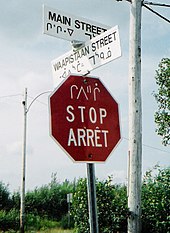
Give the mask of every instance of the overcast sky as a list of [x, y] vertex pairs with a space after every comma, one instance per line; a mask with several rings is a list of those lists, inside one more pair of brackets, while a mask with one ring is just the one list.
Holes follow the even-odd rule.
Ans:
[[[42, 33], [43, 23], [42, 4], [74, 15], [83, 17], [112, 27], [118, 24], [120, 36], [122, 53], [121, 57], [92, 71], [91, 75], [98, 76], [115, 98], [119, 104], [122, 139], [119, 145], [104, 164], [96, 165], [96, 176], [101, 179], [106, 179], [109, 175], [113, 175], [114, 182], [127, 182], [128, 152], [128, 72], [129, 50], [129, 15], [130, 5], [127, 1], [118, 2], [111, 0], [40, 0], [36, 1], [32, 0], [7, 0], [1, 2], [0, 27], [0, 180], [9, 185], [10, 190], [19, 190], [21, 177], [21, 166], [23, 135], [23, 107], [22, 103], [25, 86], [28, 88], [28, 105], [38, 95], [43, 92], [54, 89], [52, 76], [51, 61], [67, 52], [71, 50], [71, 46], [70, 42], [65, 40], [46, 35]], [[155, 132], [154, 115], [157, 105], [152, 94], [157, 88], [154, 77], [158, 64], [162, 58], [170, 57], [170, 24], [144, 8], [143, 7], [142, 22], [142, 95], [143, 117], [143, 172], [152, 167], [158, 163], [163, 166], [168, 166], [170, 163], [170, 148], [161, 145], [161, 138], [157, 136]], [[27, 115], [27, 150], [26, 173], [26, 189], [33, 189], [37, 186], [41, 186], [50, 182], [52, 173], [57, 173], [58, 180], [62, 182], [66, 178], [71, 180], [86, 176], [86, 164], [73, 163], [72, 161], [52, 139], [49, 135], [49, 119], [48, 94], [44, 94], [37, 99], [32, 105]], [[170, 19], [170, 9], [163, 7], [154, 7], [158, 12]], [[162, 0], [159, 2], [169, 4], [169, 0]]]

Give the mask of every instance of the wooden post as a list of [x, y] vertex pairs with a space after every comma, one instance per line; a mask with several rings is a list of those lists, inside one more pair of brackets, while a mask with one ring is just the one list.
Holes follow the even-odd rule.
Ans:
[[128, 205], [129, 209], [128, 228], [128, 233], [141, 233], [141, 197], [142, 161], [142, 123], [141, 84], [141, 16], [142, 0], [131, 0], [130, 15], [130, 38], [129, 65], [129, 164], [128, 191]]

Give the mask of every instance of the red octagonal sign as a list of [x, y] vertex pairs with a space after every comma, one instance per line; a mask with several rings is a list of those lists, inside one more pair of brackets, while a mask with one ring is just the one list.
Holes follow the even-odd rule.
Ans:
[[81, 162], [102, 162], [106, 160], [120, 139], [120, 131], [119, 118], [118, 105], [99, 79], [92, 77], [71, 75], [56, 89], [50, 97], [50, 115], [51, 135], [74, 161]]

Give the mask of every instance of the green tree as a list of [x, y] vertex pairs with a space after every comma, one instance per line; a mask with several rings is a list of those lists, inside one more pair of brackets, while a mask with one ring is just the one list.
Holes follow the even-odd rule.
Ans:
[[143, 181], [142, 192], [142, 232], [153, 233], [158, 232], [156, 233], [170, 232], [170, 178], [170, 167], [164, 169], [160, 169], [157, 165], [154, 169], [147, 171]]
[[67, 193], [73, 192], [73, 184], [69, 182], [66, 179], [63, 183], [59, 183], [56, 178], [56, 175], [54, 175], [51, 182], [47, 185], [45, 185], [39, 188], [37, 188], [33, 191], [28, 191], [26, 194], [25, 203], [26, 201], [26, 212], [28, 213], [32, 213], [36, 215], [38, 215], [42, 217], [46, 217], [50, 219], [60, 221], [63, 216], [67, 214], [68, 209], [67, 198]]
[[[127, 194], [126, 186], [122, 185], [112, 185], [112, 177], [109, 177], [106, 181], [102, 181], [96, 180], [96, 188], [97, 204], [98, 212], [99, 232], [106, 233], [113, 233], [122, 232], [122, 233], [127, 231], [127, 215], [128, 211], [127, 206], [127, 197], [126, 192]], [[72, 213], [74, 218], [76, 232], [81, 233], [89, 233], [89, 220], [88, 222], [89, 216], [88, 211], [87, 188], [87, 183], [86, 179], [80, 179], [77, 184], [75, 193], [73, 197]]]
[[6, 185], [2, 182], [0, 182], [0, 210], [8, 210], [10, 209], [12, 205], [12, 201], [11, 199], [9, 189], [8, 191], [8, 186]]
[[158, 104], [158, 109], [155, 114], [155, 122], [157, 126], [156, 130], [157, 134], [161, 136], [162, 138], [162, 142], [165, 146], [170, 144], [170, 59], [168, 58], [163, 58], [159, 64], [158, 69], [157, 71], [156, 69], [156, 76], [155, 74], [156, 83], [158, 86], [158, 92], [154, 94], [154, 96]]

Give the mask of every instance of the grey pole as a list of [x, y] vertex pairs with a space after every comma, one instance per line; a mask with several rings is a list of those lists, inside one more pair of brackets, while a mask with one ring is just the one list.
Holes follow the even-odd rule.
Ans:
[[[90, 163], [87, 163], [87, 183], [88, 199], [89, 217], [90, 229], [90, 233], [99, 233], [98, 224], [97, 208], [96, 193], [95, 173], [95, 169], [94, 164]], [[78, 50], [79, 49], [84, 45], [84, 42], [76, 41], [72, 41], [72, 46], [74, 51]], [[86, 74], [83, 75], [85, 76], [90, 73], [89, 72]]]
[[20, 212], [20, 232], [23, 233], [24, 233], [25, 219], [25, 175], [26, 159], [26, 136], [27, 120], [27, 88], [25, 88], [25, 90], [24, 101], [22, 103], [24, 107], [24, 127], [23, 140], [23, 144], [22, 161], [22, 168], [21, 185], [21, 195]]
[[97, 207], [96, 196], [96, 192], [95, 175], [95, 171], [94, 164], [90, 163], [87, 163], [87, 180], [88, 198], [89, 213], [90, 229], [90, 233], [97, 233], [99, 232], [98, 227]]
[[130, 34], [129, 45], [130, 49], [129, 54], [129, 161], [128, 194], [128, 205], [129, 209], [128, 228], [128, 233], [141, 233], [141, 197], [142, 161], [142, 113], [141, 82], [141, 16], [142, 0], [131, 0], [130, 13]]
[[27, 123], [27, 114], [31, 106], [38, 97], [44, 94], [51, 92], [52, 91], [46, 91], [41, 93], [34, 98], [28, 107], [27, 106], [27, 88], [25, 88], [25, 90], [24, 99], [22, 103], [24, 107], [24, 128], [23, 143], [22, 160], [22, 166], [21, 183], [21, 193], [20, 210], [20, 233], [24, 233], [25, 223], [25, 183], [26, 159], [26, 141]]

